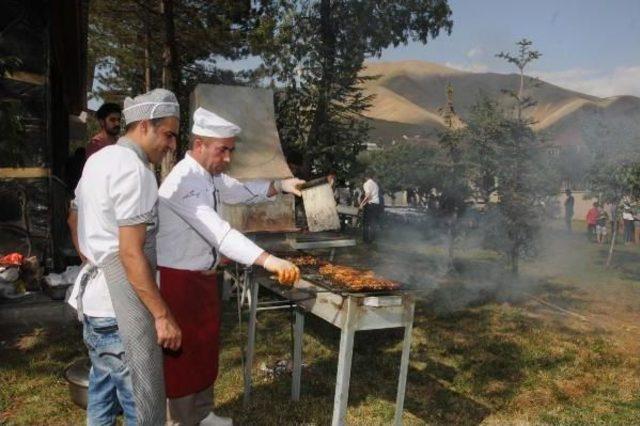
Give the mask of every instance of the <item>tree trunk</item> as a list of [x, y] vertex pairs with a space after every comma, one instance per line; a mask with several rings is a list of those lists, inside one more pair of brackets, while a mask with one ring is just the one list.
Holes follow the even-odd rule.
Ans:
[[[163, 55], [162, 84], [164, 88], [173, 91], [177, 95], [178, 88], [176, 83], [178, 77], [177, 72], [177, 61], [175, 43], [175, 39], [173, 5], [173, 0], [161, 0], [161, 10], [164, 20], [165, 40], [164, 38]], [[175, 164], [176, 156], [175, 151], [169, 151], [162, 160], [161, 165], [160, 178], [162, 182], [169, 173]]]
[[510, 254], [511, 272], [514, 275], [518, 275], [519, 271], [519, 258], [518, 249], [513, 247]]
[[151, 91], [151, 80], [151, 32], [149, 18], [147, 13], [143, 14], [144, 30], [144, 74], [145, 92]]
[[450, 218], [448, 230], [448, 263], [447, 267], [449, 272], [453, 271], [455, 270], [454, 261], [454, 256], [456, 229], [457, 222], [458, 216], [457, 211], [454, 211]]
[[616, 241], [618, 227], [618, 223], [616, 221], [612, 234], [612, 239], [610, 245], [607, 259], [605, 267], [606, 268], [608, 269], [610, 267], [614, 252], [614, 249]]
[[303, 156], [303, 174], [310, 178], [313, 157], [317, 155], [314, 148], [319, 145], [321, 141], [326, 135], [323, 129], [330, 119], [329, 107], [331, 99], [331, 88], [333, 83], [336, 51], [336, 37], [332, 20], [332, 4], [331, 0], [321, 0], [320, 5], [320, 29], [322, 74], [319, 89], [317, 104], [312, 123], [307, 140], [307, 148]]

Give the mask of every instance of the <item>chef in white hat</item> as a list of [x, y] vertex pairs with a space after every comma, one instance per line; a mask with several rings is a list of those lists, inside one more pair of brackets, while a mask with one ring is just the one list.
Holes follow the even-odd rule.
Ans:
[[79, 252], [87, 261], [71, 299], [84, 326], [84, 338], [92, 363], [89, 380], [87, 418], [87, 424], [114, 424], [119, 404], [123, 410], [126, 424], [153, 425], [165, 424], [166, 408], [162, 348], [174, 350], [180, 348], [181, 334], [179, 328], [157, 287], [155, 277], [155, 251], [158, 189], [156, 179], [148, 163], [158, 164], [168, 151], [175, 148], [179, 125], [179, 106], [175, 95], [166, 89], [156, 89], [139, 96], [125, 99], [123, 112], [126, 122], [125, 134], [116, 143], [97, 152], [87, 160], [80, 180], [75, 190], [75, 210], [68, 217]]
[[221, 202], [232, 204], [264, 202], [281, 191], [301, 195], [296, 186], [305, 181], [295, 178], [273, 181], [241, 182], [223, 173], [231, 160], [240, 128], [209, 110], [199, 107], [194, 113], [190, 149], [182, 160], [176, 164], [159, 189], [159, 216], [160, 224], [157, 242], [157, 248], [161, 293], [175, 316], [182, 332], [182, 346], [178, 352], [166, 352], [164, 358], [164, 367], [169, 419], [169, 423], [176, 425], [232, 425], [231, 419], [216, 416], [213, 412], [213, 387], [218, 371], [220, 313], [216, 277], [211, 271], [223, 255], [232, 260], [247, 265], [259, 265], [278, 276], [280, 283], [292, 284], [298, 280], [300, 272], [296, 266], [265, 251], [232, 227], [218, 215], [217, 210]]

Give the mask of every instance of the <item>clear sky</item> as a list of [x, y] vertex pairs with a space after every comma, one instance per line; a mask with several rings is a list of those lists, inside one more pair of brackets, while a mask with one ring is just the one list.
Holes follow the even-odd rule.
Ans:
[[495, 58], [495, 54], [503, 50], [514, 50], [516, 41], [524, 37], [533, 41], [535, 49], [544, 55], [531, 66], [529, 73], [552, 83], [598, 96], [629, 94], [640, 96], [640, 0], [450, 0], [454, 24], [451, 35], [442, 34], [427, 44], [415, 43], [385, 50], [380, 60], [391, 61], [414, 59], [435, 62], [470, 71], [481, 72], [512, 72], [513, 68], [500, 59]]

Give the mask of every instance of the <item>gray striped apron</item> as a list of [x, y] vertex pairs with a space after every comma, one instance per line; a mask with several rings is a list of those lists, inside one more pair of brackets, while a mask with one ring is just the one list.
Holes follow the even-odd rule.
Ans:
[[[141, 426], [155, 426], [164, 425], [166, 418], [166, 404], [162, 350], [158, 344], [154, 318], [136, 294], [128, 279], [118, 253], [114, 253], [105, 260], [101, 266], [105, 276], [125, 351], [124, 360], [130, 372], [136, 409], [137, 424]], [[157, 226], [157, 211], [155, 207], [153, 212], [146, 219], [147, 229], [144, 252], [155, 277], [156, 259], [155, 245]], [[123, 136], [118, 142], [119, 145], [132, 149], [145, 164], [149, 162], [141, 148]]]

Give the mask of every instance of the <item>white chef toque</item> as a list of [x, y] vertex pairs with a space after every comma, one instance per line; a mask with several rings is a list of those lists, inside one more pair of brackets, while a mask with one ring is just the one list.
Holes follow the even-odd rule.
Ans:
[[222, 138], [220, 139], [235, 137], [242, 131], [240, 127], [228, 121], [214, 113], [204, 108], [200, 107], [193, 113], [193, 119], [192, 134], [205, 137]]

